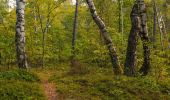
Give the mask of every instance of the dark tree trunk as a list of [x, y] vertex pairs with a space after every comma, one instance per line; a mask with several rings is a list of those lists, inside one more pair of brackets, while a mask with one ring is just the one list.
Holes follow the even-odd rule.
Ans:
[[25, 28], [24, 30], [25, 26], [25, 21], [24, 17], [25, 13], [24, 14], [25, 6], [25, 2], [27, 1], [23, 0], [16, 0], [16, 16], [17, 14], [16, 18], [17, 16], [16, 27], [16, 50], [17, 60], [19, 68], [27, 69], [26, 68], [28, 67], [27, 63], [27, 59], [25, 51]]
[[116, 54], [116, 50], [115, 47], [114, 47], [111, 39], [107, 32], [106, 27], [104, 23], [98, 15], [96, 11], [95, 4], [94, 6], [93, 0], [86, 0], [86, 1], [88, 5], [93, 19], [99, 28], [102, 36], [106, 45], [108, 48], [108, 49], [111, 59], [112, 64], [115, 74], [121, 74], [122, 72], [122, 68], [121, 68], [117, 53]]
[[131, 22], [132, 26], [129, 37], [128, 42], [126, 57], [125, 64], [125, 70], [124, 70], [126, 75], [132, 76], [133, 75], [136, 73], [136, 60], [137, 62], [136, 58], [136, 54], [137, 46], [138, 35], [140, 27], [140, 18], [138, 16], [138, 6], [136, 3], [133, 7], [131, 14]]
[[156, 8], [156, 4], [155, 0], [153, 0], [153, 13], [154, 11], [153, 18], [153, 37], [152, 40], [154, 49], [155, 48], [156, 36], [157, 22], [157, 15]]
[[141, 19], [141, 29], [139, 33], [139, 34], [141, 37], [143, 43], [143, 47], [144, 53], [143, 51], [144, 60], [143, 64], [140, 70], [144, 75], [147, 75], [148, 71], [149, 73], [150, 67], [150, 55], [149, 42], [150, 42], [149, 40], [147, 28], [147, 17], [146, 10], [146, 6], [144, 2], [144, 0], [138, 0], [139, 15]]
[[138, 34], [139, 34], [141, 38], [143, 43], [143, 47], [144, 53], [143, 52], [144, 60], [143, 64], [140, 70], [140, 72], [141, 72], [145, 75], [149, 72], [150, 66], [150, 57], [149, 40], [146, 21], [147, 20], [146, 11], [146, 7], [144, 1], [145, 0], [136, 0], [135, 4], [132, 10], [131, 16], [132, 26], [131, 32], [129, 37], [127, 51], [125, 65], [125, 74], [128, 75], [132, 76], [136, 74], [136, 50]]
[[78, 0], [76, 0], [76, 6], [75, 11], [74, 22], [73, 29], [73, 33], [72, 37], [73, 35], [72, 40], [72, 61], [75, 57], [75, 49], [76, 37], [78, 25], [78, 7], [79, 3]]

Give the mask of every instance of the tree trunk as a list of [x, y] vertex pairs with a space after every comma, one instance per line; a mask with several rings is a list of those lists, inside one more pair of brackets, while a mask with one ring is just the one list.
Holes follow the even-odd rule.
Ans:
[[[164, 6], [164, 8], [165, 14], [164, 12], [165, 25], [166, 26], [168, 26], [168, 0], [165, 0], [165, 2], [163, 6]], [[166, 28], [167, 31], [167, 27]]]
[[133, 7], [131, 14], [131, 22], [132, 26], [129, 37], [128, 42], [126, 57], [125, 64], [125, 70], [124, 70], [126, 75], [131, 76], [135, 75], [136, 71], [136, 55], [137, 45], [138, 35], [140, 27], [140, 18], [138, 16], [138, 6], [136, 3]]
[[16, 0], [16, 16], [17, 14], [16, 18], [17, 16], [16, 27], [16, 50], [17, 60], [19, 68], [23, 68], [26, 69], [28, 67], [26, 54], [25, 51], [25, 28], [24, 30], [25, 26], [25, 20], [24, 15], [25, 17], [25, 10], [24, 12], [25, 8], [25, 2], [27, 1], [23, 0]]
[[119, 32], [121, 32], [121, 0], [118, 0], [118, 4], [119, 12]]
[[[169, 45], [168, 41], [169, 43], [168, 38], [168, 34], [166, 30], [166, 25], [163, 17], [157, 7], [157, 6], [155, 6], [156, 12], [156, 14], [158, 26], [160, 33], [160, 41], [162, 49], [163, 52], [165, 48], [165, 51], [168, 47], [169, 49]], [[156, 5], [156, 3], [154, 4]]]
[[95, 4], [94, 6], [93, 0], [86, 0], [86, 1], [88, 5], [93, 19], [97, 25], [100, 30], [102, 36], [104, 40], [106, 45], [108, 48], [108, 49], [111, 59], [112, 64], [115, 74], [121, 74], [122, 72], [122, 68], [121, 68], [117, 53], [116, 54], [116, 50], [115, 47], [114, 47], [111, 39], [107, 32], [106, 27], [104, 23], [98, 15], [96, 11]]
[[162, 49], [162, 51], [164, 51], [164, 47], [163, 38], [163, 32], [161, 27], [162, 27], [161, 23], [160, 19], [161, 21], [160, 15], [158, 11], [158, 9], [156, 5], [156, 4], [155, 2], [155, 7], [157, 20], [158, 26], [160, 33], [160, 41]]
[[155, 46], [156, 39], [156, 35], [157, 23], [157, 17], [156, 8], [156, 4], [155, 0], [153, 0], [153, 13], [154, 11], [153, 18], [153, 36], [152, 40], [153, 44], [153, 48], [155, 48], [156, 44]]
[[123, 0], [118, 0], [119, 12], [119, 31], [122, 35], [122, 45], [124, 41], [124, 35], [123, 37], [124, 33], [123, 35], [124, 31], [124, 21], [123, 8]]
[[145, 75], [149, 72], [150, 66], [150, 57], [149, 40], [146, 21], [147, 20], [146, 11], [146, 7], [144, 1], [145, 0], [136, 0], [135, 4], [132, 10], [131, 16], [132, 26], [131, 32], [129, 37], [127, 51], [125, 65], [125, 74], [128, 75], [132, 76], [136, 74], [136, 50], [138, 34], [139, 34], [142, 40], [143, 44], [144, 54], [143, 52], [144, 60], [143, 64], [140, 70], [140, 72], [141, 72]]
[[78, 7], [79, 3], [78, 0], [76, 0], [76, 4], [75, 13], [74, 20], [73, 31], [72, 44], [72, 61], [75, 57], [75, 47], [76, 37], [78, 25]]
[[139, 15], [141, 19], [141, 29], [139, 33], [139, 34], [141, 37], [143, 43], [143, 47], [144, 53], [143, 51], [144, 60], [143, 64], [140, 70], [144, 75], [147, 75], [150, 69], [150, 54], [149, 43], [150, 41], [148, 35], [147, 26], [147, 22], [146, 24], [147, 20], [146, 7], [146, 6], [144, 2], [144, 0], [138, 0]]

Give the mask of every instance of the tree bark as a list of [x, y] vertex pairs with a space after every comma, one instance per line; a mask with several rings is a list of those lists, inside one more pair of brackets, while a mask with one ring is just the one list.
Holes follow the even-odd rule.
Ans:
[[132, 25], [128, 41], [127, 51], [126, 55], [125, 66], [125, 70], [124, 70], [126, 75], [130, 76], [135, 75], [136, 71], [136, 65], [137, 61], [136, 56], [137, 45], [138, 35], [140, 27], [140, 19], [138, 15], [138, 6], [136, 3], [133, 7], [130, 17], [131, 17], [131, 23]]
[[121, 41], [123, 45], [124, 39], [124, 35], [123, 37], [124, 29], [124, 21], [123, 8], [123, 0], [118, 0], [119, 8], [119, 31], [122, 35], [122, 41]]
[[127, 52], [126, 56], [125, 67], [125, 74], [128, 75], [132, 76], [136, 74], [136, 53], [137, 39], [138, 33], [139, 35], [140, 36], [143, 43], [143, 47], [144, 53], [143, 51], [144, 60], [143, 64], [140, 70], [140, 72], [141, 72], [145, 75], [149, 72], [150, 66], [150, 54], [149, 43], [149, 39], [148, 34], [146, 21], [147, 21], [146, 11], [146, 7], [144, 1], [145, 0], [136, 0], [136, 1], [132, 10], [131, 17], [132, 23], [132, 27], [128, 42]]
[[76, 0], [76, 5], [74, 19], [73, 32], [73, 33], [72, 37], [73, 35], [72, 40], [72, 61], [75, 57], [75, 49], [76, 37], [78, 25], [78, 6], [79, 4], [78, 0]]
[[153, 0], [153, 13], [154, 11], [153, 18], [153, 36], [152, 40], [153, 44], [153, 48], [157, 47], [156, 46], [155, 44], [156, 40], [156, 35], [157, 31], [156, 33], [157, 25], [157, 15], [156, 8], [156, 4], [155, 0]]
[[101, 34], [108, 49], [110, 57], [111, 57], [112, 66], [114, 70], [115, 74], [122, 74], [122, 68], [121, 68], [117, 53], [116, 54], [116, 49], [113, 45], [112, 41], [109, 35], [108, 34], [107, 29], [106, 31], [106, 27], [104, 23], [98, 15], [96, 11], [96, 10], [93, 0], [86, 0], [86, 1], [88, 5], [93, 19], [97, 25], [100, 30]]
[[19, 68], [21, 68], [26, 69], [28, 66], [27, 61], [27, 57], [25, 51], [25, 20], [24, 15], [25, 17], [25, 10], [24, 12], [25, 8], [25, 5], [26, 1], [24, 0], [16, 0], [16, 16], [17, 14], [16, 18], [17, 16], [16, 25], [16, 50], [17, 60]]
[[147, 17], [146, 10], [146, 6], [144, 2], [144, 0], [138, 0], [139, 15], [141, 19], [141, 29], [139, 33], [140, 36], [142, 40], [143, 44], [143, 48], [144, 52], [143, 51], [144, 60], [143, 64], [140, 70], [144, 75], [147, 75], [150, 69], [150, 52], [149, 43], [150, 41], [148, 36], [147, 23]]

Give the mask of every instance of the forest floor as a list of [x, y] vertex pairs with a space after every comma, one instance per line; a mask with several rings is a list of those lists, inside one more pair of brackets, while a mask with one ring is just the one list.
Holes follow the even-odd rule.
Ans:
[[51, 70], [45, 70], [41, 71], [43, 70], [39, 71], [38, 70], [37, 74], [39, 77], [41, 82], [42, 88], [43, 86], [44, 93], [48, 100], [58, 100], [57, 97], [56, 88], [54, 83], [49, 81], [50, 77], [52, 77], [54, 74], [55, 73]]
[[0, 100], [15, 100], [16, 97], [19, 100], [130, 100], [170, 100], [170, 75], [164, 76], [166, 78], [157, 78], [156, 75], [141, 76], [139, 75], [135, 77], [128, 77], [123, 75], [121, 76], [115, 76], [112, 71], [112, 67], [107, 67], [89, 66], [87, 65], [80, 68], [76, 67], [73, 71], [68, 64], [61, 64], [54, 67], [40, 68], [33, 68], [27, 71], [23, 70], [15, 69], [6, 69], [0, 70]]
[[[145, 76], [128, 77], [124, 76], [115, 77], [110, 67], [101, 68], [93, 66], [84, 66], [84, 68], [77, 68], [77, 66], [75, 70], [71, 70], [73, 72], [70, 72], [70, 69], [69, 65], [60, 65], [53, 70], [55, 73], [50, 72], [54, 75], [49, 79], [49, 80], [55, 83], [58, 97], [58, 99], [63, 100], [130, 100], [128, 99], [135, 100], [140, 100], [138, 99], [147, 100], [170, 100], [170, 83], [169, 85], [170, 80], [169, 75], [168, 77], [167, 75], [165, 79], [158, 79], [151, 75]], [[79, 72], [77, 72], [77, 69], [79, 69]]]

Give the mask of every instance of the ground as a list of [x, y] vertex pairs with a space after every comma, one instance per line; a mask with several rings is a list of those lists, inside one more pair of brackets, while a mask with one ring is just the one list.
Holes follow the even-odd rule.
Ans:
[[124, 100], [128, 99], [133, 100], [170, 100], [170, 79], [167, 75], [165, 78], [158, 78], [151, 76], [153, 75], [143, 76], [130, 77], [122, 76], [115, 76], [112, 71], [110, 67], [100, 68], [102, 67], [88, 66], [83, 66], [87, 68], [87, 69], [82, 68], [80, 72], [75, 71], [70, 69], [69, 65], [63, 65], [57, 66], [53, 68], [43, 68], [45, 69], [37, 68], [33, 68], [27, 71], [15, 69], [6, 70], [0, 71], [0, 96], [1, 96], [0, 100], [12, 100], [17, 98], [17, 100], [74, 100]]
[[41, 86], [42, 84], [45, 95], [48, 99], [49, 100], [58, 100], [57, 97], [56, 88], [54, 83], [49, 81], [49, 78], [53, 76], [54, 74], [55, 73], [51, 70], [39, 70], [41, 71], [37, 71], [38, 77], [39, 75], [41, 82]]

